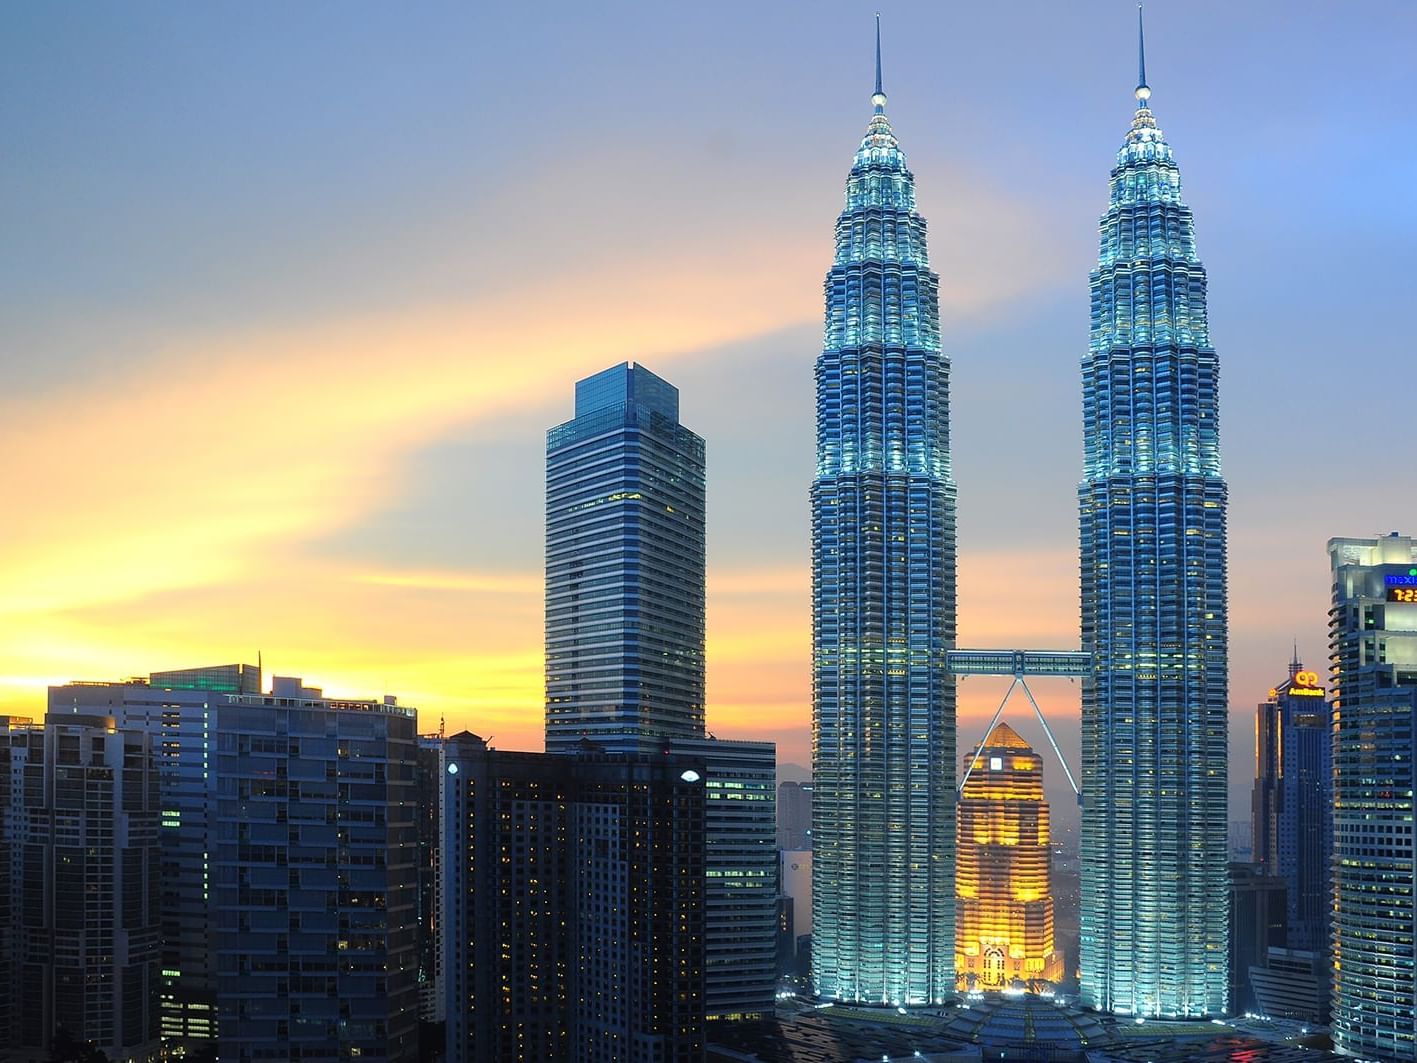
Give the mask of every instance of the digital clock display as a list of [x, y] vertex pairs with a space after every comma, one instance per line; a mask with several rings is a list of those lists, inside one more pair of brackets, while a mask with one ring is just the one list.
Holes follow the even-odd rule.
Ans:
[[1387, 601], [1391, 602], [1412, 603], [1417, 604], [1417, 587], [1395, 587], [1388, 588], [1387, 595]]

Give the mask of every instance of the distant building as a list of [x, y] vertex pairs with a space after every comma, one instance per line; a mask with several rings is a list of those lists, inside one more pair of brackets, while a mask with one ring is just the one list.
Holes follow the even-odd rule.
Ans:
[[382, 702], [331, 699], [291, 678], [275, 677], [270, 695], [233, 694], [220, 709], [216, 763], [217, 807], [214, 821], [211, 900], [218, 979], [218, 1031], [222, 1063], [277, 1059], [357, 1059], [379, 1063], [401, 1063], [418, 1059], [418, 909], [417, 744], [415, 712], [387, 696]]
[[11, 788], [0, 796], [8, 805], [10, 860], [7, 869], [13, 904], [11, 930], [16, 933], [11, 1040], [19, 1058], [46, 1058], [50, 1044], [60, 1032], [102, 1050], [114, 1063], [157, 1060], [160, 1052], [159, 977], [162, 944], [160, 914], [160, 798], [151, 739], [141, 732], [119, 730], [109, 716], [72, 715], [29, 726], [6, 724]]
[[799, 850], [781, 850], [780, 855], [780, 889], [783, 895], [790, 897], [793, 901], [794, 921], [795, 932], [799, 937], [812, 934], [813, 928], [811, 897], [812, 863], [813, 852], [809, 849]]
[[576, 382], [575, 418], [548, 431], [546, 458], [546, 751], [573, 750], [579, 741], [629, 736], [698, 738], [704, 735], [705, 551], [705, 452], [703, 439], [679, 423], [679, 391], [641, 365], [624, 363]]
[[1287, 918], [1286, 887], [1283, 879], [1265, 874], [1258, 865], [1246, 863], [1230, 863], [1229, 992], [1232, 1014], [1239, 1015], [1258, 1012], [1258, 1004], [1251, 984], [1250, 969], [1265, 966], [1271, 948], [1285, 948]]
[[161, 1022], [164, 1048], [194, 1051], [216, 1034], [216, 967], [211, 945], [211, 861], [216, 792], [216, 753], [219, 710], [230, 695], [260, 693], [261, 673], [258, 665], [234, 664], [153, 673], [149, 678], [112, 682], [77, 682], [48, 688], [48, 711], [51, 719], [77, 714], [112, 716], [120, 729], [141, 731], [150, 737], [157, 769], [163, 815], [161, 838], [161, 899], [162, 929]]
[[1055, 947], [1051, 871], [1050, 809], [1044, 794], [1041, 757], [1006, 723], [999, 723], [977, 749], [962, 759], [963, 770], [970, 772], [963, 786], [957, 811], [956, 954], [955, 966], [959, 988], [997, 989], [1062, 980], [1064, 973], [1063, 956]]
[[1417, 752], [1417, 540], [1395, 533], [1383, 538], [1334, 538], [1328, 544], [1333, 577], [1329, 652], [1335, 723], [1333, 749], [1334, 784], [1333, 1037], [1338, 1050], [1358, 1057], [1412, 1060], [1417, 1054], [1413, 1014], [1417, 991], [1413, 929], [1417, 916], [1417, 851], [1414, 847], [1414, 756]]
[[784, 850], [803, 850], [812, 848], [811, 825], [813, 786], [809, 783], [786, 781], [777, 786], [777, 848]]
[[703, 760], [662, 754], [606, 753], [587, 743], [576, 755], [498, 752], [466, 732], [449, 739], [445, 750], [443, 872], [447, 907], [445, 929], [446, 1046], [448, 1063], [486, 1063], [540, 1059], [595, 1063], [700, 1063], [705, 1053], [704, 980], [705, 890], [704, 838], [705, 774]]
[[20, 810], [12, 792], [13, 783], [12, 763], [19, 764], [21, 775], [26, 756], [24, 748], [17, 758], [12, 756], [12, 743], [18, 742], [22, 747], [27, 746], [32, 723], [28, 717], [0, 716], [0, 1063], [9, 1063], [13, 1033], [12, 1024], [12, 998], [16, 987], [17, 937], [12, 921], [12, 898], [17, 896], [22, 879], [15, 874], [17, 868], [13, 861], [11, 835]]
[[1305, 669], [1295, 653], [1287, 679], [1271, 690], [1269, 698], [1258, 706], [1256, 720], [1256, 772], [1253, 796], [1253, 835], [1252, 860], [1267, 874], [1284, 879], [1287, 893], [1287, 945], [1293, 949], [1328, 953], [1331, 909], [1332, 803], [1331, 715], [1319, 674]]

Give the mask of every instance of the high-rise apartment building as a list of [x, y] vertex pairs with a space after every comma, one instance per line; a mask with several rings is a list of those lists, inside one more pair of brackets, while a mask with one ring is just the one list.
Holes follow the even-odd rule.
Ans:
[[216, 786], [211, 891], [221, 1060], [226, 1061], [349, 1059], [396, 1063], [418, 1059], [417, 756], [416, 713], [387, 696], [382, 702], [330, 699], [296, 679], [275, 677], [270, 695], [229, 695], [220, 712], [215, 759]]
[[1182, 199], [1178, 167], [1153, 113], [1142, 59], [1133, 120], [1111, 173], [1109, 206], [1102, 217], [1099, 263], [1091, 274], [1091, 334], [1083, 365], [1085, 470], [1080, 487], [1081, 642], [1094, 661], [1082, 691], [1081, 1000], [1094, 1008], [1139, 1016], [1213, 1017], [1226, 1013], [1227, 713], [1226, 486], [1221, 476], [1218, 425], [1218, 361], [1207, 327], [1205, 270], [1196, 252], [1192, 213]]
[[114, 682], [78, 682], [49, 688], [48, 711], [51, 719], [77, 714], [112, 716], [120, 729], [141, 731], [150, 737], [157, 770], [162, 806], [161, 855], [162, 971], [160, 992], [162, 1037], [166, 1048], [194, 1052], [216, 1034], [216, 975], [211, 943], [210, 875], [213, 846], [212, 819], [216, 794], [215, 759], [218, 710], [230, 694], [259, 694], [261, 682], [259, 665], [236, 664], [153, 673], [149, 678]]
[[736, 1019], [766, 1015], [773, 1008], [776, 962], [775, 748], [772, 743], [723, 741], [706, 736], [704, 710], [705, 552], [705, 465], [703, 440], [678, 422], [678, 390], [641, 366], [624, 363], [576, 383], [576, 418], [548, 432], [546, 555], [547, 752], [572, 752], [586, 739], [612, 753], [675, 753], [703, 761], [706, 781], [707, 943], [704, 996], [709, 1019]]
[[1319, 673], [1306, 669], [1295, 654], [1286, 680], [1270, 690], [1268, 699], [1258, 705], [1256, 717], [1256, 771], [1253, 795], [1253, 861], [1266, 874], [1284, 879], [1287, 897], [1287, 947], [1292, 950], [1327, 952], [1330, 923], [1332, 835], [1332, 741], [1330, 711]]
[[944, 659], [955, 638], [955, 494], [949, 440], [949, 360], [940, 353], [937, 276], [929, 268], [925, 221], [916, 210], [914, 179], [884, 109], [878, 27], [874, 111], [847, 178], [844, 208], [836, 223], [835, 258], [825, 280], [826, 310], [823, 350], [816, 364], [817, 466], [811, 489], [813, 589], [813, 982], [822, 998], [904, 1005], [938, 1002], [954, 991], [955, 690]]
[[1410, 1060], [1417, 1056], [1417, 970], [1414, 966], [1414, 925], [1417, 921], [1417, 848], [1414, 843], [1417, 736], [1417, 540], [1395, 533], [1383, 538], [1334, 538], [1328, 544], [1333, 578], [1329, 653], [1333, 700], [1334, 853], [1332, 1030], [1336, 1047], [1344, 1053], [1370, 1059]]
[[705, 456], [703, 440], [679, 423], [679, 391], [640, 365], [623, 363], [576, 383], [574, 419], [549, 430], [547, 442], [546, 541], [546, 750], [573, 749], [580, 740], [627, 736], [696, 738], [704, 735], [705, 552]]
[[418, 851], [417, 868], [418, 924], [418, 978], [420, 1019], [430, 1023], [442, 1023], [445, 1017], [445, 1004], [441, 984], [443, 956], [442, 933], [443, 909], [440, 861], [442, 811], [443, 739], [441, 735], [419, 735], [416, 779]]
[[956, 972], [960, 988], [1003, 989], [1015, 986], [1041, 988], [1041, 983], [1060, 981], [1064, 972], [1062, 953], [1055, 948], [1051, 869], [1050, 809], [1044, 793], [1041, 757], [1008, 725], [1001, 722], [963, 762], [968, 775], [959, 798], [958, 814], [956, 913]]
[[141, 732], [118, 730], [111, 716], [73, 715], [50, 719], [43, 725], [6, 724], [11, 788], [0, 797], [8, 806], [10, 862], [6, 869], [11, 891], [14, 990], [11, 1041], [18, 1058], [45, 1058], [55, 1038], [66, 1035], [78, 1044], [92, 1044], [115, 1063], [145, 1063], [159, 1059], [160, 880], [160, 800], [151, 739]]
[[538, 1059], [596, 1063], [698, 1063], [704, 1058], [705, 765], [691, 757], [646, 753], [606, 753], [588, 742], [577, 752], [558, 755], [496, 751], [466, 732], [447, 740], [444, 788], [445, 983], [448, 1063], [492, 1063]]
[[[12, 923], [13, 898], [18, 895], [23, 879], [13, 860], [11, 834], [19, 812], [13, 797], [14, 776], [11, 764], [23, 764], [32, 722], [28, 717], [0, 716], [0, 1063], [10, 1063], [13, 1032], [13, 996], [16, 985], [16, 930]], [[23, 747], [19, 758], [12, 757], [11, 748], [15, 741]]]

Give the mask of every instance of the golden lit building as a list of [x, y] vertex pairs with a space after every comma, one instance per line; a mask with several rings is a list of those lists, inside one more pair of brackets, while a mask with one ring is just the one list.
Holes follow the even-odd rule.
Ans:
[[[958, 807], [956, 971], [959, 988], [1000, 989], [1019, 983], [1056, 982], [1063, 974], [1063, 955], [1054, 946], [1054, 915], [1050, 887], [1051, 864], [1049, 807], [1044, 795], [1041, 758], [1007, 724], [999, 723], [989, 735], [964, 786]], [[975, 758], [972, 751], [964, 760], [965, 771]]]

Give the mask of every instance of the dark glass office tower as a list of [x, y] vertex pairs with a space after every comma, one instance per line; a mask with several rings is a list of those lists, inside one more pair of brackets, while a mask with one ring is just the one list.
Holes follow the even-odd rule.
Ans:
[[696, 738], [704, 734], [705, 544], [705, 457], [703, 440], [678, 422], [678, 390], [641, 366], [626, 362], [576, 383], [575, 418], [548, 431], [546, 521], [546, 750], [572, 748], [583, 738], [633, 735]]
[[1091, 336], [1083, 366], [1085, 471], [1079, 490], [1081, 547], [1081, 635], [1095, 662], [1082, 694], [1081, 997], [1090, 1006], [1123, 1014], [1202, 1017], [1225, 1014], [1227, 981], [1227, 707], [1226, 486], [1221, 476], [1218, 425], [1218, 361], [1207, 330], [1205, 270], [1196, 254], [1192, 214], [1181, 198], [1179, 171], [1150, 106], [1143, 61], [1135, 114], [1110, 176], [1110, 203], [1100, 222], [1100, 260], [1091, 275]]
[[1290, 950], [1327, 953], [1331, 909], [1332, 805], [1332, 722], [1327, 698], [1318, 673], [1306, 669], [1296, 655], [1290, 664], [1288, 678], [1270, 690], [1268, 699], [1258, 705], [1256, 716], [1256, 774], [1253, 792], [1253, 832], [1252, 859], [1265, 873], [1285, 880], [1287, 894], [1286, 943]]
[[817, 468], [811, 491], [813, 580], [813, 981], [823, 998], [904, 1005], [938, 1002], [954, 991], [955, 689], [944, 658], [955, 639], [955, 493], [949, 449], [949, 361], [940, 353], [937, 276], [928, 267], [925, 220], [916, 212], [914, 180], [885, 112], [886, 96], [881, 89], [878, 31], [875, 109], [847, 179], [844, 209], [836, 222], [836, 256], [825, 281], [826, 315], [823, 351], [816, 364]]

